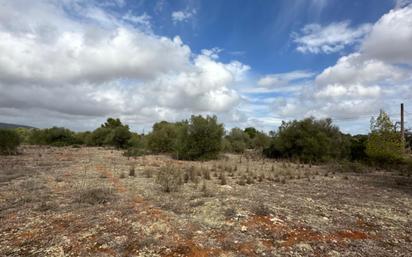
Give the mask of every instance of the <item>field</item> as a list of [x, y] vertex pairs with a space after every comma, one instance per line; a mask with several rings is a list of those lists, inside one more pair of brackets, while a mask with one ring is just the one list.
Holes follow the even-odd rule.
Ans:
[[[412, 256], [412, 178], [397, 173], [380, 170], [341, 173], [328, 166], [316, 166], [274, 161], [251, 155], [228, 155], [218, 161], [200, 162], [186, 162], [176, 161], [166, 156], [146, 156], [129, 159], [123, 156], [121, 151], [101, 148], [63, 148], [24, 146], [21, 155], [0, 157], [0, 256], [351, 256]], [[158, 173], [162, 166], [181, 174], [181, 184], [177, 191], [165, 192], [157, 182]]]

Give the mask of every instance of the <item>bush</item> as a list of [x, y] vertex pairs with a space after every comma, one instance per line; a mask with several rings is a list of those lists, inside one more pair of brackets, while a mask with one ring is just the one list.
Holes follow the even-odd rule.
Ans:
[[9, 129], [0, 129], [0, 154], [7, 154], [5, 155], [11, 154], [15, 154], [17, 153], [17, 149], [21, 142], [19, 135], [16, 131]]
[[113, 146], [117, 148], [126, 148], [128, 145], [128, 143], [132, 136], [132, 134], [129, 130], [129, 128], [127, 125], [123, 125], [119, 119], [108, 118], [107, 121], [94, 131], [90, 137], [89, 145], [100, 146], [105, 146], [103, 145]]
[[30, 135], [28, 140], [30, 144], [41, 145], [42, 145], [65, 146], [70, 145], [77, 143], [75, 136], [74, 137], [75, 133], [66, 128], [52, 127], [53, 128], [45, 129], [35, 129], [31, 131]]
[[178, 190], [183, 183], [182, 176], [182, 172], [179, 170], [173, 167], [162, 167], [159, 172], [158, 172], [156, 177], [156, 181], [160, 186], [162, 191], [165, 192], [169, 193], [170, 192], [174, 192], [178, 191]]
[[177, 135], [177, 128], [175, 124], [164, 121], [153, 124], [153, 130], [148, 136], [148, 147], [152, 152], [157, 153], [170, 153], [174, 151]]
[[178, 131], [177, 140], [175, 146], [175, 155], [177, 159], [194, 160], [203, 160], [216, 159], [221, 151], [222, 145], [222, 139], [224, 132], [223, 125], [218, 123], [216, 116], [208, 116], [205, 118], [201, 116], [192, 116], [190, 122], [184, 122], [177, 124]]
[[242, 153], [247, 149], [250, 142], [251, 141], [249, 135], [242, 130], [238, 128], [233, 128], [230, 132], [225, 138], [225, 139], [229, 141], [231, 151], [237, 153]]
[[350, 138], [350, 158], [353, 162], [354, 161], [360, 160], [361, 161], [369, 159], [366, 153], [366, 147], [368, 139], [368, 135], [357, 135]]
[[92, 189], [87, 189], [79, 193], [78, 197], [76, 198], [76, 202], [81, 203], [85, 203], [93, 205], [98, 204], [103, 204], [112, 201], [117, 198], [117, 196], [113, 191], [111, 188], [96, 188]]
[[367, 141], [366, 150], [367, 155], [374, 161], [380, 164], [397, 163], [401, 161], [403, 157], [404, 145], [401, 139], [400, 134], [395, 131], [394, 126], [389, 117], [382, 109], [379, 115], [375, 120], [372, 116], [371, 123], [371, 132]]
[[349, 141], [339, 130], [336, 126], [332, 125], [332, 120], [330, 119], [315, 120], [314, 118], [307, 118], [300, 121], [284, 122], [283, 121], [270, 146], [262, 152], [269, 158], [287, 158], [300, 160], [306, 162], [322, 162], [334, 159], [339, 159], [347, 157], [349, 154]]

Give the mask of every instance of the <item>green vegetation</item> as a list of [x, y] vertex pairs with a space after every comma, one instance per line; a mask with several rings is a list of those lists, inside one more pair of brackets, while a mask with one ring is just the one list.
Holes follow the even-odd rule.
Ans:
[[177, 159], [186, 160], [204, 160], [217, 159], [222, 152], [243, 153], [247, 150], [272, 158], [286, 159], [311, 163], [331, 162], [338, 163], [341, 170], [349, 170], [358, 171], [362, 165], [388, 164], [406, 168], [411, 166], [412, 161], [405, 158], [404, 148], [410, 148], [412, 140], [412, 133], [406, 130], [406, 142], [402, 142], [399, 133], [395, 131], [394, 125], [385, 112], [381, 111], [377, 119], [372, 118], [370, 135], [354, 135], [342, 134], [338, 127], [334, 126], [331, 119], [319, 119], [309, 118], [287, 122], [283, 122], [276, 132], [272, 131], [268, 134], [259, 131], [252, 127], [244, 129], [234, 128], [225, 133], [223, 124], [219, 123], [216, 116], [193, 116], [188, 120], [177, 122], [162, 121], [154, 124], [151, 132], [147, 135], [130, 132], [129, 126], [124, 124], [118, 119], [110, 118], [98, 128], [93, 131], [80, 132], [76, 133], [68, 129], [55, 127], [46, 129], [24, 128], [17, 128], [13, 130], [1, 129], [1, 153], [15, 153], [19, 143], [58, 146], [80, 145], [95, 146], [110, 146], [125, 150], [124, 155], [130, 157], [140, 156], [148, 153], [159, 154], [168, 154]]
[[371, 122], [371, 132], [367, 141], [366, 150], [367, 155], [374, 161], [381, 163], [392, 163], [401, 161], [403, 157], [404, 145], [401, 139], [400, 134], [395, 131], [395, 127], [387, 114], [382, 109], [379, 115], [376, 119], [372, 117]]
[[175, 156], [177, 159], [190, 160], [201, 160], [216, 159], [218, 156], [222, 148], [222, 139], [224, 132], [223, 124], [218, 124], [216, 116], [208, 116], [205, 118], [199, 115], [200, 116], [192, 116], [189, 122], [178, 123], [177, 126], [178, 131], [177, 140], [175, 146]]
[[18, 133], [16, 131], [9, 129], [0, 129], [0, 154], [6, 155], [15, 154], [17, 153], [17, 149], [20, 144], [21, 140]]
[[286, 158], [300, 160], [306, 162], [323, 162], [335, 159], [341, 159], [346, 157], [349, 153], [350, 142], [347, 139], [339, 130], [336, 126], [332, 125], [332, 120], [330, 119], [315, 120], [314, 118], [307, 118], [300, 121], [283, 122], [272, 141], [271, 145], [263, 151], [267, 157], [276, 158]]

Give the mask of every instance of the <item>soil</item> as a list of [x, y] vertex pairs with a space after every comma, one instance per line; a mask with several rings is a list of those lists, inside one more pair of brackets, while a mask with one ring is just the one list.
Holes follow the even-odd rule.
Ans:
[[[305, 165], [264, 159], [251, 155], [227, 155], [216, 161], [202, 162], [187, 162], [172, 160], [169, 156], [155, 155], [132, 158], [124, 157], [121, 151], [111, 149], [83, 147], [79, 148], [24, 146], [18, 156], [0, 156], [0, 256], [247, 256], [412, 256], [412, 178], [395, 172], [376, 170], [360, 173], [339, 173], [326, 166]], [[195, 177], [184, 179], [176, 192], [163, 192], [156, 179], [159, 169], [164, 167], [187, 174], [194, 170]]]

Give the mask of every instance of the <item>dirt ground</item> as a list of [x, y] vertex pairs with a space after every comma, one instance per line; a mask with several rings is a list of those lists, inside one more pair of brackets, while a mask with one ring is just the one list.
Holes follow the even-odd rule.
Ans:
[[[203, 162], [183, 162], [173, 160], [166, 156], [147, 156], [127, 159], [120, 151], [100, 148], [61, 148], [24, 146], [21, 156], [0, 156], [0, 256], [243, 256], [412, 256], [412, 178], [392, 172], [376, 171], [365, 173], [338, 173], [326, 167], [278, 162], [247, 156], [229, 155], [217, 161]], [[161, 167], [172, 167], [183, 174], [182, 184], [177, 192], [164, 193], [155, 179]]]

